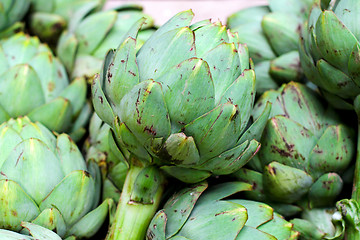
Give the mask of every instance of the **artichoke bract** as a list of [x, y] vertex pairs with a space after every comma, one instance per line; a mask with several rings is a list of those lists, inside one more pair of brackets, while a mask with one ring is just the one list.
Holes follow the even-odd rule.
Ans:
[[87, 161], [93, 160], [98, 164], [101, 171], [103, 181], [102, 194], [102, 199], [111, 198], [117, 203], [120, 197], [120, 195], [125, 179], [128, 168], [128, 165], [124, 163], [125, 159], [121, 159], [122, 155], [117, 154], [116, 147], [114, 151], [112, 146], [116, 146], [110, 126], [102, 121], [97, 115], [98, 114], [94, 113], [90, 120], [89, 129], [89, 136], [85, 142], [86, 156]]
[[[119, 148], [119, 154], [123, 154], [130, 166], [125, 183], [118, 209], [125, 218], [125, 212], [130, 212], [129, 208], [134, 207], [134, 211], [141, 211], [129, 203], [134, 201], [147, 208], [154, 207], [148, 215], [150, 220], [162, 193], [163, 185], [160, 180], [163, 172], [184, 182], [191, 183], [202, 181], [213, 174], [220, 175], [230, 174], [245, 165], [259, 149], [260, 143], [256, 140], [260, 137], [271, 107], [269, 103], [263, 113], [254, 123], [250, 119], [255, 96], [255, 74], [251, 66], [246, 45], [239, 44], [238, 37], [219, 22], [211, 23], [209, 19], [190, 25], [194, 14], [189, 10], [176, 15], [156, 31], [137, 52], [136, 34], [144, 20], [137, 22], [115, 52], [111, 51], [107, 54], [102, 71], [94, 80], [92, 86], [92, 97], [95, 110], [100, 118], [113, 128]], [[122, 219], [114, 223], [109, 239], [117, 239], [121, 234], [126, 239], [142, 239], [142, 230], [137, 230], [138, 236], [126, 235], [126, 227], [116, 224], [141, 225], [145, 230], [147, 226]]]
[[56, 137], [49, 130], [39, 123], [32, 123], [26, 116], [24, 118], [12, 119], [0, 126], [0, 144], [2, 151], [0, 159], [0, 228], [18, 231], [22, 229], [21, 223], [24, 221], [31, 222], [57, 232], [59, 236], [64, 237], [75, 236], [80, 238], [91, 237], [101, 226], [113, 202], [109, 198], [97, 207], [100, 193], [100, 173], [95, 162], [86, 163], [75, 143], [65, 133]]
[[[274, 206], [278, 203], [288, 215], [305, 208], [309, 208], [331, 206], [342, 189], [343, 184], [341, 173], [346, 170], [349, 164], [354, 157], [356, 151], [354, 130], [344, 125], [338, 117], [334, 109], [324, 102], [319, 95], [304, 85], [292, 82], [276, 90], [271, 90], [264, 93], [255, 105], [253, 115], [259, 115], [267, 101], [272, 102], [272, 109], [261, 139], [262, 146], [257, 156], [250, 163], [252, 169], [240, 169], [236, 175], [239, 179], [256, 185], [256, 190], [247, 195], [258, 200], [273, 202]], [[290, 204], [295, 206], [286, 206]]]
[[238, 32], [241, 43], [246, 43], [249, 49], [250, 56], [253, 60], [255, 65], [257, 93], [260, 94], [267, 90], [275, 89], [283, 83], [294, 81], [303, 81], [303, 73], [300, 64], [298, 49], [299, 36], [299, 32], [303, 23], [307, 18], [314, 0], [269, 0], [269, 6], [257, 6], [241, 10], [233, 14], [228, 18], [227, 23], [228, 27], [234, 32]]
[[20, 22], [28, 10], [30, 4], [30, 0], [0, 0], [0, 39], [6, 37], [8, 37], [19, 31], [23, 30], [24, 26], [24, 24]]
[[307, 240], [326, 240], [330, 239], [335, 240], [339, 240], [343, 239], [345, 230], [345, 224], [344, 220], [341, 215], [341, 213], [334, 208], [322, 208], [318, 209], [314, 209], [302, 211], [301, 218], [296, 218], [289, 221], [294, 224], [294, 229], [300, 233], [300, 239]]
[[[34, 240], [32, 239], [41, 240], [61, 240], [60, 236], [59, 236], [55, 233], [45, 228], [35, 224], [27, 222], [23, 222], [21, 225], [29, 231], [29, 234], [25, 235], [26, 234], [19, 234], [19, 233], [8, 230], [0, 229], [0, 238], [3, 240]], [[72, 240], [72, 238], [68, 238], [65, 240]]]
[[300, 45], [300, 55], [301, 65], [307, 78], [315, 84], [319, 86], [327, 100], [336, 107], [344, 109], [353, 109], [352, 102], [356, 96], [360, 93], [360, 66], [359, 62], [360, 52], [360, 32], [358, 29], [357, 18], [360, 13], [359, 2], [351, 0], [342, 0], [338, 1], [331, 1], [330, 4], [325, 1], [318, 1], [318, 4], [314, 6], [309, 17], [307, 25], [302, 34]]
[[125, 5], [113, 10], [105, 11], [89, 14], [85, 11], [78, 13], [76, 18], [72, 19], [67, 30], [62, 33], [57, 46], [57, 54], [65, 66], [69, 74], [73, 77], [84, 77], [91, 78], [95, 74], [100, 72], [103, 60], [108, 50], [117, 48], [119, 43], [119, 38], [125, 35], [133, 24], [143, 17], [147, 19], [146, 24], [143, 25], [139, 35], [137, 43], [139, 48], [143, 43], [155, 30], [150, 28], [154, 25], [153, 19], [148, 15], [144, 14], [141, 7], [136, 5]]
[[78, 78], [69, 84], [69, 80], [64, 67], [58, 59], [54, 57], [47, 45], [40, 43], [38, 38], [28, 36], [22, 33], [19, 33], [10, 38], [0, 41], [0, 59], [1, 63], [0, 70], [0, 124], [8, 119], [26, 115], [34, 121], [38, 121], [45, 125], [49, 129], [59, 132], [70, 132], [74, 135], [81, 136], [85, 131], [83, 127], [87, 120], [87, 117], [90, 113], [90, 106], [86, 104], [86, 79]]
[[263, 203], [249, 200], [231, 198], [234, 193], [251, 190], [251, 185], [239, 182], [229, 182], [212, 186], [207, 189], [208, 183], [204, 182], [188, 188], [186, 188], [173, 195], [167, 202], [162, 210], [158, 211], [151, 223], [147, 231], [147, 240], [158, 239], [156, 240], [175, 239], [227, 239], [246, 240], [250, 239], [279, 240], [286, 240], [297, 239], [299, 233], [293, 230], [293, 224], [289, 223], [269, 206]]
[[29, 29], [31, 33], [38, 36], [41, 40], [50, 44], [51, 46], [56, 45], [57, 41], [63, 30], [67, 28], [70, 20], [77, 17], [81, 12], [86, 11], [96, 11], [101, 10], [105, 1], [103, 0], [31, 0], [30, 15], [28, 20], [29, 24]]

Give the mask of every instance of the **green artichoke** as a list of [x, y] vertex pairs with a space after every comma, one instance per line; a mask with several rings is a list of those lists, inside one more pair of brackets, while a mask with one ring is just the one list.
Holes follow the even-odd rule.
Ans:
[[0, 70], [0, 124], [8, 119], [26, 115], [34, 121], [38, 121], [45, 125], [49, 129], [59, 132], [71, 132], [74, 136], [81, 137], [85, 130], [82, 126], [87, 122], [90, 111], [90, 106], [86, 105], [86, 80], [81, 78], [75, 79], [70, 85], [65, 69], [58, 59], [54, 57], [49, 48], [45, 45], [40, 43], [37, 37], [30, 37], [21, 33], [19, 33], [10, 38], [0, 41], [0, 59], [1, 63]]
[[184, 239], [227, 239], [246, 240], [253, 239], [276, 240], [286, 240], [297, 239], [299, 233], [293, 230], [293, 225], [285, 220], [269, 206], [263, 203], [248, 200], [228, 198], [230, 195], [242, 191], [247, 191], [251, 190], [251, 185], [239, 182], [229, 182], [213, 186], [207, 189], [208, 186], [206, 182], [182, 190], [169, 199], [162, 210], [158, 211], [153, 219], [147, 231], [147, 240]]
[[289, 215], [306, 208], [331, 206], [342, 189], [343, 184], [341, 173], [346, 169], [356, 153], [354, 137], [354, 130], [342, 124], [334, 110], [323, 102], [315, 92], [300, 83], [292, 82], [276, 90], [271, 90], [264, 93], [255, 105], [253, 114], [255, 117], [259, 115], [267, 101], [272, 102], [272, 110], [261, 139], [262, 146], [257, 156], [250, 163], [252, 169], [241, 169], [235, 175], [240, 180], [252, 183], [256, 191], [250, 192], [246, 195], [254, 199], [271, 202], [273, 207], [277, 207], [281, 213]]
[[301, 219], [299, 218], [292, 219], [290, 222], [294, 224], [294, 229], [300, 233], [300, 239], [303, 240], [339, 240], [343, 239], [344, 235], [345, 225], [344, 221], [341, 216], [341, 213], [334, 208], [317, 209], [307, 210], [303, 211], [301, 215]]
[[121, 159], [122, 155], [118, 155], [115, 148], [115, 152], [112, 147], [116, 145], [114, 141], [113, 135], [110, 126], [102, 121], [97, 115], [98, 114], [94, 113], [90, 121], [89, 130], [89, 136], [85, 142], [86, 156], [87, 161], [94, 161], [98, 164], [102, 174], [103, 179], [102, 195], [102, 199], [111, 198], [117, 203], [120, 197], [121, 192], [125, 179], [128, 168], [128, 164], [124, 163], [125, 159]]
[[117, 48], [119, 41], [127, 32], [134, 23], [143, 17], [147, 19], [147, 23], [143, 25], [138, 38], [137, 45], [138, 49], [143, 43], [155, 30], [151, 29], [154, 21], [150, 16], [143, 13], [141, 6], [131, 5], [125, 5], [114, 10], [100, 12], [87, 15], [87, 12], [83, 11], [70, 21], [70, 25], [66, 32], [64, 31], [59, 40], [57, 47], [57, 53], [60, 59], [64, 64], [69, 74], [73, 77], [84, 77], [91, 78], [94, 74], [99, 73], [104, 58], [109, 49], [113, 49]]
[[75, 236], [80, 238], [91, 237], [98, 230], [105, 219], [113, 201], [109, 198], [97, 207], [100, 194], [100, 185], [99, 181], [100, 173], [95, 162], [89, 162], [87, 166], [78, 148], [68, 135], [62, 134], [56, 137], [40, 123], [33, 123], [25, 116], [24, 118], [12, 119], [0, 126], [0, 148], [2, 152], [0, 159], [0, 228], [18, 231], [22, 229], [21, 222], [29, 221], [57, 232], [59, 236], [64, 237]]
[[353, 109], [352, 104], [354, 99], [360, 92], [360, 36], [359, 25], [357, 20], [360, 13], [360, 3], [356, 0], [350, 0], [324, 1], [319, 1], [312, 10], [308, 20], [307, 26], [303, 32], [300, 44], [300, 55], [301, 65], [307, 78], [319, 87], [324, 95], [330, 103], [336, 107], [346, 109]]
[[[45, 228], [35, 224], [27, 222], [24, 222], [20, 225], [23, 227], [27, 230], [32, 237], [31, 237], [27, 234], [28, 235], [21, 234], [8, 230], [0, 229], [0, 238], [3, 240], [34, 240], [32, 239], [41, 240], [61, 240], [61, 238], [55, 233]], [[73, 238], [68, 238], [65, 240], [70, 240]]]
[[[212, 23], [207, 20], [190, 25], [194, 14], [189, 10], [176, 15], [154, 33], [137, 52], [136, 35], [144, 20], [135, 24], [116, 51], [111, 51], [107, 54], [102, 71], [93, 81], [92, 92], [94, 108], [100, 118], [113, 128], [119, 148], [119, 154], [123, 153], [130, 165], [119, 205], [116, 219], [108, 239], [132, 238], [141, 240], [148, 223], [135, 223], [140, 219], [125, 220], [121, 217], [131, 217], [147, 211], [149, 218], [143, 218], [144, 222], [150, 221], [156, 209], [163, 190], [162, 174], [165, 173], [184, 182], [193, 183], [204, 180], [213, 174], [218, 175], [230, 174], [245, 165], [259, 149], [260, 144], [257, 140], [260, 136], [270, 111], [270, 103], [265, 109], [263, 115], [252, 124], [250, 117], [255, 96], [255, 73], [251, 68], [246, 45], [239, 44], [237, 35], [227, 30], [220, 22]], [[138, 226], [144, 228], [125, 232], [133, 226]], [[148, 210], [141, 210], [142, 206]], [[135, 207], [133, 201], [138, 203]], [[136, 232], [136, 236], [130, 235]]]
[[84, 11], [88, 12], [91, 11], [97, 11], [101, 9], [105, 1], [106, 0], [31, 0], [30, 14], [28, 22], [29, 26], [29, 29], [32, 34], [36, 35], [43, 41], [56, 46], [58, 39], [62, 32], [68, 25], [71, 19], [75, 18]]
[[253, 60], [255, 64], [257, 94], [261, 94], [267, 90], [278, 88], [280, 84], [292, 81], [303, 81], [303, 73], [300, 64], [298, 49], [299, 33], [301, 27], [303, 23], [307, 18], [314, 0], [269, 0], [269, 6], [257, 6], [241, 10], [233, 14], [228, 18], [227, 23], [228, 27], [234, 32], [238, 32], [240, 42], [248, 45], [250, 56]]
[[24, 29], [24, 24], [17, 21], [23, 20], [22, 19], [28, 10], [30, 4], [30, 0], [0, 0], [0, 39], [5, 37], [9, 37], [15, 33], [20, 31]]

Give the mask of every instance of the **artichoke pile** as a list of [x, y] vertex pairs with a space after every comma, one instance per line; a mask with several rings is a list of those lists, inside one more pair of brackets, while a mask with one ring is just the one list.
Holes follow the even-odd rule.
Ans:
[[360, 120], [360, 30], [359, 26], [360, 4], [359, 0], [269, 0], [268, 5], [243, 9], [230, 15], [226, 25], [208, 19], [193, 23], [194, 13], [190, 10], [180, 12], [158, 27], [155, 20], [138, 5], [130, 4], [103, 10], [105, 0], [0, 0], [0, 239], [77, 240], [81, 239], [134, 240], [206, 239], [245, 240], [251, 239], [268, 240], [360, 240]]

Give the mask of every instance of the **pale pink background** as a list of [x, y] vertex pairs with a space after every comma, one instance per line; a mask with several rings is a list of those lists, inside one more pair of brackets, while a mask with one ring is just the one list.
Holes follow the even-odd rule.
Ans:
[[210, 18], [214, 21], [221, 20], [221, 22], [225, 24], [228, 16], [237, 11], [243, 8], [259, 5], [266, 5], [268, 0], [223, 0], [225, 1], [217, 0], [210, 1], [206, 0], [172, 0], [174, 1], [156, 0], [158, 1], [150, 0], [135, 1], [129, 0], [108, 0], [105, 6], [106, 9], [124, 4], [133, 3], [139, 4], [143, 6], [145, 13], [149, 14], [154, 17], [156, 25], [161, 25], [178, 12], [189, 9], [191, 8], [195, 14], [194, 21], [198, 21]]

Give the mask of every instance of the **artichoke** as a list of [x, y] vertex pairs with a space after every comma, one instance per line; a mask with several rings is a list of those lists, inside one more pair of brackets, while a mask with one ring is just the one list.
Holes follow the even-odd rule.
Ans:
[[[39, 240], [61, 240], [61, 238], [55, 233], [45, 228], [35, 224], [27, 222], [24, 222], [20, 225], [29, 231], [29, 233], [32, 237], [28, 235], [20, 234], [12, 231], [1, 229], [0, 230], [0, 238], [3, 240], [30, 240], [34, 239]], [[70, 237], [65, 240], [73, 240]]]
[[[163, 190], [162, 172], [172, 176], [184, 182], [193, 183], [204, 180], [213, 174], [220, 175], [229, 174], [237, 170], [250, 160], [261, 146], [257, 140], [260, 136], [270, 111], [269, 103], [263, 113], [253, 124], [250, 117], [255, 95], [255, 73], [251, 68], [246, 45], [239, 44], [237, 35], [227, 30], [220, 22], [212, 23], [207, 20], [190, 25], [194, 13], [189, 10], [176, 15], [154, 33], [137, 52], [136, 45], [136, 34], [143, 21], [136, 23], [118, 49], [107, 54], [101, 74], [94, 79], [92, 87], [93, 104], [98, 116], [105, 122], [110, 125], [115, 133], [119, 149], [130, 165], [119, 205], [115, 223], [110, 231], [109, 239], [129, 238], [142, 239], [144, 234], [140, 227], [146, 228], [156, 209]], [[142, 217], [144, 223], [131, 222], [141, 220], [134, 217], [148, 212], [148, 218]], [[133, 226], [139, 227], [128, 232]], [[125, 221], [124, 217], [134, 218]], [[142, 206], [148, 210], [141, 210]], [[137, 202], [136, 206], [131, 202]]]
[[344, 235], [345, 225], [344, 221], [341, 216], [341, 213], [334, 208], [323, 208], [319, 209], [315, 209], [302, 211], [301, 218], [296, 218], [289, 221], [294, 224], [294, 229], [300, 233], [300, 239], [305, 240], [329, 240], [327, 239], [335, 240], [339, 240], [343, 239]]
[[356, 151], [353, 130], [342, 123], [333, 109], [322, 101], [316, 93], [304, 85], [292, 82], [276, 90], [271, 90], [264, 93], [255, 105], [253, 114], [255, 117], [259, 115], [267, 101], [272, 102], [272, 109], [261, 139], [262, 146], [257, 156], [250, 163], [252, 169], [241, 169], [235, 174], [238, 179], [253, 184], [257, 190], [247, 194], [251, 198], [274, 203], [272, 207], [277, 207], [280, 213], [290, 215], [302, 209], [331, 206], [342, 189], [343, 183], [341, 173], [346, 170]]
[[113, 49], [117, 47], [120, 39], [124, 36], [132, 25], [137, 21], [143, 17], [147, 18], [146, 24], [142, 26], [142, 31], [140, 31], [137, 43], [139, 48], [143, 43], [153, 32], [153, 19], [149, 16], [143, 13], [141, 6], [131, 5], [125, 5], [114, 10], [100, 12], [87, 15], [87, 12], [83, 11], [74, 19], [70, 21], [70, 25], [68, 29], [64, 31], [59, 40], [57, 47], [57, 53], [60, 59], [64, 64], [69, 74], [73, 77], [84, 77], [91, 78], [94, 74], [99, 73], [104, 58], [109, 49]]
[[65, 69], [58, 59], [54, 57], [52, 53], [48, 47], [40, 42], [37, 37], [30, 37], [22, 33], [19, 33], [10, 38], [0, 41], [0, 59], [1, 63], [0, 70], [0, 124], [9, 119], [26, 115], [34, 121], [39, 121], [51, 130], [59, 132], [70, 132], [79, 139], [85, 131], [82, 127], [87, 121], [87, 117], [90, 113], [90, 107], [85, 104], [86, 96], [86, 81], [80, 78], [75, 79], [70, 85]]
[[30, 0], [0, 0], [0, 39], [6, 37], [8, 37], [12, 35], [16, 32], [23, 30], [24, 26], [25, 25], [19, 22], [24, 16], [28, 10], [30, 4]]
[[21, 221], [29, 221], [52, 230], [56, 230], [57, 234], [62, 237], [76, 236], [80, 238], [92, 236], [98, 230], [105, 219], [112, 203], [111, 198], [105, 201], [97, 208], [100, 193], [99, 170], [95, 162], [89, 162], [87, 166], [78, 148], [68, 135], [62, 134], [56, 137], [40, 123], [33, 123], [25, 116], [25, 118], [11, 119], [0, 126], [0, 147], [2, 151], [0, 162], [0, 228], [18, 231], [22, 230]]
[[225, 198], [237, 192], [251, 190], [251, 185], [239, 182], [229, 182], [213, 186], [207, 189], [208, 185], [204, 182], [182, 190], [169, 199], [162, 210], [158, 211], [149, 226], [146, 239], [150, 240], [155, 239], [159, 240], [172, 239], [227, 239], [246, 240], [250, 239], [283, 240], [297, 239], [299, 233], [293, 230], [293, 225], [285, 220], [269, 206], [263, 203], [249, 200]]
[[238, 32], [240, 42], [248, 45], [250, 56], [253, 60], [255, 64], [257, 94], [261, 94], [267, 90], [275, 89], [283, 83], [294, 81], [303, 81], [303, 73], [300, 64], [298, 49], [299, 35], [299, 31], [303, 23], [307, 18], [314, 0], [269, 0], [269, 6], [257, 6], [241, 10], [233, 14], [228, 18], [227, 23], [228, 27], [234, 32]]
[[102, 199], [111, 198], [117, 203], [120, 197], [120, 195], [125, 179], [128, 167], [128, 165], [124, 163], [125, 159], [121, 159], [122, 155], [117, 154], [116, 149], [111, 147], [117, 144], [114, 141], [113, 135], [110, 126], [102, 121], [97, 115], [98, 114], [94, 113], [90, 120], [89, 131], [89, 136], [86, 140], [85, 145], [86, 157], [87, 161], [94, 161], [98, 164], [102, 174], [103, 185], [102, 190]]
[[357, 21], [360, 11], [359, 2], [355, 0], [340, 0], [336, 1], [318, 1], [318, 4], [314, 6], [309, 17], [307, 25], [303, 32], [300, 44], [300, 55], [301, 65], [307, 78], [319, 87], [324, 95], [331, 104], [338, 108], [347, 109], [353, 109], [352, 104], [353, 100], [360, 92], [360, 65], [359, 61], [360, 55], [360, 33]]
[[32, 34], [36, 35], [43, 41], [48, 43], [53, 46], [56, 46], [58, 39], [62, 32], [68, 25], [71, 19], [75, 18], [84, 11], [97, 11], [101, 9], [105, 1], [103, 0], [31, 0], [30, 14], [28, 22], [29, 24], [29, 29]]

